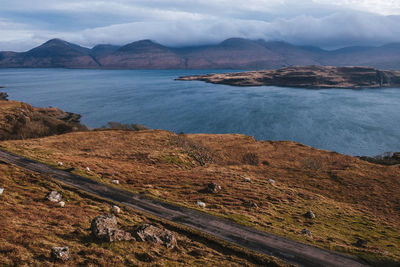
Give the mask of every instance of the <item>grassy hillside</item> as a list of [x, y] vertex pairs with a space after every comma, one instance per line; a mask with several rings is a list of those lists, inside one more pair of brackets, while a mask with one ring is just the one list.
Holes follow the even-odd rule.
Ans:
[[[71, 190], [44, 177], [1, 163], [0, 168], [0, 186], [5, 188], [4, 192], [0, 197], [0, 210], [1, 214], [0, 227], [0, 266], [213, 266], [217, 265], [232, 266], [253, 266], [255, 261], [249, 261], [235, 255], [234, 252], [217, 244], [195, 236], [190, 236], [186, 232], [180, 233], [180, 228], [171, 228], [174, 232], [178, 242], [178, 248], [168, 249], [163, 246], [150, 243], [133, 241], [109, 243], [96, 241], [90, 234], [90, 220], [96, 216], [110, 212], [111, 204], [78, 192]], [[124, 209], [118, 216], [118, 222], [121, 228], [128, 230], [140, 223], [146, 222], [161, 227], [170, 227], [153, 219], [129, 209]], [[71, 259], [66, 263], [52, 262], [50, 258], [50, 249], [55, 246], [69, 246], [71, 253]], [[61, 192], [66, 203], [65, 208], [44, 199], [45, 195], [53, 189]], [[266, 257], [260, 261], [273, 266], [286, 266], [285, 264], [270, 258]]]
[[[106, 183], [118, 178], [122, 188], [181, 205], [197, 209], [196, 201], [206, 202], [205, 212], [232, 219], [236, 222], [304, 242], [316, 246], [357, 256], [376, 266], [393, 266], [400, 261], [400, 169], [398, 165], [384, 166], [369, 163], [353, 157], [316, 149], [292, 142], [257, 142], [253, 138], [242, 135], [213, 135], [209, 134], [179, 135], [166, 131], [154, 130], [137, 131], [104, 130], [100, 131], [79, 132], [38, 139], [0, 142], [1, 148], [53, 165], [60, 161], [64, 163], [63, 168], [75, 168], [74, 172]], [[203, 191], [211, 181], [223, 187], [220, 192], [213, 194]], [[316, 219], [308, 219], [303, 216], [310, 209], [316, 214]], [[312, 237], [301, 233], [305, 228], [311, 231]], [[85, 171], [86, 167], [90, 168], [90, 172]]]
[[56, 108], [35, 108], [28, 104], [15, 101], [8, 101], [0, 100], [0, 140], [19, 139], [33, 138], [65, 133], [80, 130], [84, 130], [87, 128], [79, 123], [80, 115], [66, 112]]

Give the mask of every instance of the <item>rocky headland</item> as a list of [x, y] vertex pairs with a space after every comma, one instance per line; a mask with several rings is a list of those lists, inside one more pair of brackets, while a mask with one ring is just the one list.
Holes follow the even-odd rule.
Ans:
[[322, 66], [296, 66], [273, 70], [251, 71], [247, 72], [229, 73], [217, 74], [199, 75], [179, 77], [177, 80], [190, 81], [197, 80], [217, 84], [224, 84], [236, 86], [270, 86], [295, 87], [316, 89], [331, 88], [347, 88], [351, 89], [362, 88], [372, 88], [395, 87], [400, 86], [400, 71], [392, 71], [380, 70], [369, 67], [344, 67]]

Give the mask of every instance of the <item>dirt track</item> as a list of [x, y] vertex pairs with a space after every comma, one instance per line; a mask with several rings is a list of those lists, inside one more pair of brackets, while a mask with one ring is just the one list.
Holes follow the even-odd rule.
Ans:
[[220, 239], [227, 241], [245, 248], [253, 250], [268, 255], [272, 255], [298, 265], [305, 266], [344, 266], [348, 267], [357, 266], [365, 266], [354, 259], [350, 257], [311, 246], [271, 234], [240, 225], [230, 221], [198, 211], [170, 204], [149, 198], [136, 194], [83, 177], [31, 160], [6, 152], [0, 150], [0, 160], [33, 171], [50, 176], [59, 181], [68, 185], [101, 197], [115, 201], [135, 209], [140, 210], [158, 217], [196, 229]]

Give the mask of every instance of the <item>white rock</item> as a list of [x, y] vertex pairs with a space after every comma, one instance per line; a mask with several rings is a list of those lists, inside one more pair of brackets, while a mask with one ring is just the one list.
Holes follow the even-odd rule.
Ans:
[[65, 206], [65, 202], [64, 201], [60, 201], [59, 203], [60, 207], [64, 207]]
[[60, 202], [62, 198], [62, 196], [59, 192], [55, 191], [52, 191], [48, 193], [45, 198], [46, 199], [52, 202]]
[[275, 184], [275, 180], [271, 179], [270, 179], [267, 181], [271, 184]]
[[111, 182], [114, 184], [119, 184], [119, 180], [112, 180]]
[[120, 207], [119, 207], [115, 205], [113, 205], [111, 209], [111, 211], [115, 214], [117, 214], [121, 212], [121, 211]]
[[63, 166], [63, 163], [62, 162], [58, 162], [57, 165], [59, 166]]
[[91, 171], [89, 167], [86, 167], [86, 171], [89, 172]]
[[2, 195], [4, 191], [4, 188], [0, 188], [0, 195]]
[[244, 180], [246, 182], [251, 182], [251, 178], [247, 177], [245, 177]]
[[199, 201], [197, 201], [197, 205], [202, 208], [205, 208], [206, 206], [207, 205], [203, 202]]

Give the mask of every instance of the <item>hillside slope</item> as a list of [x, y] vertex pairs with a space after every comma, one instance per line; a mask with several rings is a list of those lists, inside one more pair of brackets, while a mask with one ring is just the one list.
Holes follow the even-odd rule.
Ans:
[[[74, 172], [111, 185], [114, 178], [119, 180], [119, 187], [149, 196], [224, 217], [245, 225], [324, 248], [356, 256], [376, 266], [394, 266], [400, 261], [399, 236], [400, 170], [398, 165], [390, 166], [375, 165], [353, 157], [316, 149], [292, 142], [255, 141], [253, 138], [241, 135], [215, 135], [209, 134], [177, 135], [168, 131], [153, 130], [137, 131], [104, 130], [100, 131], [80, 132], [51, 137], [21, 141], [9, 141], [0, 143], [1, 148], [53, 165], [58, 161], [64, 162], [64, 168], [73, 168]], [[206, 189], [211, 182], [221, 186], [219, 192], [211, 193]], [[311, 209], [316, 216], [314, 220], [304, 216]], [[205, 202], [206, 208], [200, 208], [196, 205], [198, 201]], [[310, 235], [305, 234], [304, 229], [310, 230]], [[90, 172], [85, 171], [86, 167], [90, 167]]]

